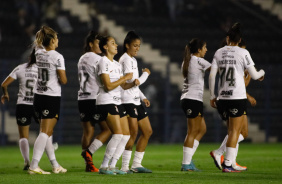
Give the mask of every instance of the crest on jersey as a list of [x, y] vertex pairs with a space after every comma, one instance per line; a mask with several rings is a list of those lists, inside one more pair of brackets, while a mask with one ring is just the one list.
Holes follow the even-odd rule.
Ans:
[[187, 115], [191, 115], [192, 114], [192, 110], [190, 109], [187, 110]]
[[43, 110], [42, 113], [45, 117], [46, 116], [49, 114], [49, 110]]
[[96, 120], [99, 120], [100, 118], [100, 114], [96, 114], [92, 117]]
[[235, 109], [229, 109], [230, 112], [234, 115], [236, 115], [238, 113], [238, 109], [237, 109], [233, 108]]

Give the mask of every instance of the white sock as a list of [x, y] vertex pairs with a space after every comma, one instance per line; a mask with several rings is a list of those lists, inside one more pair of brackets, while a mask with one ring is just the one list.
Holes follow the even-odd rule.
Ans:
[[[235, 157], [237, 157], [239, 147], [239, 143], [244, 140], [244, 138], [242, 134], [240, 134], [238, 140], [236, 147], [236, 150]], [[235, 161], [235, 163], [236, 163], [236, 162]]]
[[226, 155], [224, 159], [224, 162], [226, 166], [231, 166], [232, 162], [234, 162], [235, 159], [236, 161], [236, 155], [235, 157], [236, 149], [237, 148], [227, 147], [226, 150]]
[[47, 141], [47, 143], [45, 149], [47, 155], [49, 159], [49, 160], [53, 167], [58, 167], [60, 166], [57, 161], [55, 155], [55, 150], [52, 143], [53, 143], [53, 136], [50, 136]]
[[228, 135], [227, 134], [223, 141], [220, 147], [218, 148], [220, 149], [215, 150], [216, 152], [216, 154], [223, 155], [226, 151], [226, 144], [228, 139]]
[[111, 163], [109, 167], [111, 168], [115, 168], [117, 162], [121, 156], [123, 152], [125, 149], [125, 147], [130, 137], [130, 135], [123, 135], [123, 136], [113, 155], [113, 157]]
[[94, 139], [94, 140], [91, 144], [88, 149], [91, 153], [92, 154], [96, 152], [103, 144], [99, 139]]
[[193, 148], [188, 147], [184, 147], [183, 145], [183, 159], [182, 164], [190, 164], [191, 163], [192, 157], [194, 153]]
[[38, 164], [42, 156], [47, 143], [48, 137], [50, 137], [46, 134], [42, 132], [40, 132], [34, 144], [33, 155], [32, 161], [30, 167], [30, 169], [36, 169], [38, 166]]
[[195, 139], [194, 138], [193, 150], [193, 154], [192, 154], [193, 156], [196, 151], [199, 145], [199, 141]]
[[106, 150], [103, 161], [101, 165], [101, 168], [107, 168], [110, 160], [112, 157], [117, 147], [123, 136], [122, 134], [113, 134], [111, 139], [110, 140], [107, 145]]
[[128, 150], [124, 150], [122, 157], [122, 170], [125, 171], [129, 170], [129, 165], [132, 153], [132, 151]]
[[21, 138], [19, 141], [19, 145], [21, 153], [24, 159], [25, 164], [30, 164], [29, 153], [29, 144], [27, 139], [25, 138]]
[[132, 168], [143, 167], [141, 164], [142, 161], [144, 156], [145, 152], [141, 152], [135, 151], [133, 162], [131, 169]]

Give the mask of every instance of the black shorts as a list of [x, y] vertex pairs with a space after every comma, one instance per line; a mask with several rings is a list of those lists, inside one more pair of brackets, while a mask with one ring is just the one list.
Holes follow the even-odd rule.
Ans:
[[222, 119], [223, 120], [225, 121], [229, 119], [229, 117], [239, 117], [243, 115], [247, 115], [247, 99], [240, 99], [238, 100], [218, 100], [216, 103], [218, 112]]
[[17, 105], [16, 106], [16, 114], [17, 124], [20, 126], [27, 126], [31, 124], [31, 119], [33, 118], [37, 124], [38, 123], [39, 123], [38, 119], [35, 114], [35, 112], [33, 106], [34, 105], [19, 104]]
[[198, 116], [204, 117], [203, 116], [203, 102], [197, 100], [187, 99], [182, 99], [181, 101], [181, 105], [182, 109], [184, 112], [187, 118], [194, 118]]
[[142, 104], [141, 105], [129, 104], [123, 104], [124, 107], [127, 113], [127, 116], [133, 118], [137, 118], [138, 121], [143, 119], [148, 116], [146, 111]]
[[90, 121], [93, 126], [97, 123], [101, 122], [101, 116], [98, 112], [96, 105], [96, 100], [79, 100], [78, 102], [78, 106], [80, 115], [80, 119], [82, 122], [86, 122]]
[[39, 119], [50, 119], [55, 118], [58, 120], [59, 120], [60, 108], [60, 103], [61, 97], [57, 96], [53, 96], [41, 95], [35, 94], [34, 97], [34, 107], [36, 115], [38, 118]]
[[106, 105], [97, 105], [98, 112], [100, 115], [101, 116], [100, 119], [102, 121], [106, 120], [106, 119], [108, 115], [108, 114], [113, 115], [120, 115], [118, 116], [122, 115], [127, 113], [126, 112], [122, 105], [108, 104], [104, 104]]

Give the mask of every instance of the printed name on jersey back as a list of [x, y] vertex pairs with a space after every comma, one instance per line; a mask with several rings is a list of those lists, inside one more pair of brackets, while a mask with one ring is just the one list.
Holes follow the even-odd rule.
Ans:
[[233, 95], [233, 90], [230, 90], [226, 91], [221, 91], [221, 94], [220, 95], [224, 97], [229, 97]]
[[43, 51], [43, 53], [38, 53], [36, 54], [36, 58], [38, 62], [48, 62], [49, 55], [45, 54], [47, 53]]
[[25, 97], [24, 96], [23, 101], [29, 102], [33, 102], [34, 98], [32, 97]]
[[46, 68], [50, 68], [50, 63], [38, 62], [36, 62], [37, 66], [39, 67]]

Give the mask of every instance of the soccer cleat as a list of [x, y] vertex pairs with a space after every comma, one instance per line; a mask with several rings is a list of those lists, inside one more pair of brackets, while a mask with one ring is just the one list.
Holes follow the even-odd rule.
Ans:
[[189, 163], [191, 164], [182, 164], [181, 171], [200, 171], [200, 170], [196, 168], [193, 162]]
[[24, 166], [23, 170], [28, 170], [30, 166], [29, 163], [25, 163]]
[[116, 174], [120, 175], [124, 175], [128, 173], [127, 172], [120, 170], [116, 167], [117, 168], [109, 168], [109, 170]]
[[133, 171], [127, 168], [123, 169], [122, 167], [121, 170], [122, 171], [123, 171], [127, 173], [128, 174], [133, 174]]
[[246, 171], [247, 169], [247, 167], [245, 166], [241, 166], [237, 163], [233, 165], [234, 169], [238, 170], [239, 171]]
[[37, 167], [37, 168], [32, 170], [32, 169], [29, 168], [28, 171], [29, 174], [52, 174], [49, 172], [43, 171], [41, 168]]
[[216, 166], [219, 170], [222, 170], [222, 164], [224, 160], [224, 156], [222, 155], [216, 154], [215, 151], [211, 151], [210, 154], [213, 159]]
[[135, 168], [131, 168], [131, 170], [135, 173], [152, 173], [152, 171], [151, 170], [144, 167], [137, 167]]
[[85, 171], [88, 172], [99, 172], [99, 169], [94, 166], [92, 159], [92, 154], [87, 150], [86, 150], [82, 152], [81, 155], [84, 159], [86, 164], [86, 168]]
[[99, 174], [111, 175], [115, 175], [117, 174], [107, 168], [100, 168], [99, 170]]
[[230, 166], [226, 166], [224, 162], [222, 165], [222, 172], [242, 172], [240, 171], [235, 169], [232, 165]]
[[67, 169], [66, 169], [61, 166], [57, 167], [53, 167], [52, 172], [56, 174], [62, 173], [66, 173], [67, 171]]

